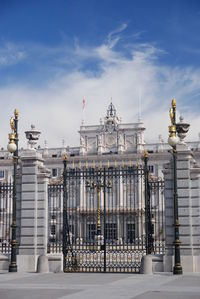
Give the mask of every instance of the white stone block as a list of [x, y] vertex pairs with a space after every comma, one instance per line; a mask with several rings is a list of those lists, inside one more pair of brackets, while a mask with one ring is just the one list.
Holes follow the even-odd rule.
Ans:
[[187, 179], [179, 179], [178, 177], [177, 184], [177, 188], [189, 188], [190, 186], [190, 181]]
[[195, 216], [200, 217], [200, 207], [192, 207], [191, 210], [193, 217]]
[[194, 197], [199, 198], [200, 192], [200, 190], [198, 189], [191, 189], [191, 197]]
[[34, 236], [36, 232], [36, 231], [35, 227], [21, 227], [21, 236], [25, 236], [23, 237], [27, 236], [31, 237], [29, 236]]
[[192, 238], [192, 242], [194, 246], [199, 246], [200, 244], [200, 236], [193, 236]]
[[28, 245], [30, 249], [31, 248], [32, 248], [35, 243], [35, 237], [31, 236], [33, 237], [27, 236], [23, 236], [23, 232], [22, 231], [20, 241], [20, 245]]
[[26, 209], [22, 208], [21, 211], [22, 218], [24, 218], [24, 217], [32, 219], [35, 218], [36, 213], [35, 209], [31, 209], [30, 207], [30, 209]]
[[29, 200], [30, 200], [34, 201], [36, 197], [36, 194], [34, 190], [34, 192], [32, 191], [26, 192], [28, 191], [24, 192], [21, 194], [21, 197], [22, 201]]
[[189, 209], [185, 207], [184, 208], [179, 206], [178, 210], [179, 212], [179, 217], [184, 216], [189, 216]]
[[180, 240], [182, 245], [180, 246], [187, 245], [192, 245], [192, 240], [191, 236], [187, 236], [180, 234], [179, 238], [180, 236]]
[[31, 227], [30, 226], [34, 227], [35, 222], [35, 218], [30, 219], [28, 218], [21, 218], [21, 227], [29, 227], [27, 226]]
[[177, 178], [179, 179], [183, 179], [188, 178], [188, 180], [190, 176], [189, 171], [190, 170], [177, 170]]
[[190, 189], [180, 189], [176, 190], [178, 191], [178, 198], [180, 199], [185, 198], [189, 198], [191, 193]]
[[22, 201], [21, 204], [21, 209], [26, 210], [26, 209], [30, 210], [34, 209], [34, 207], [35, 203], [33, 201], [29, 200], [25, 201]]
[[199, 196], [198, 198], [192, 198], [190, 199], [191, 205], [191, 206], [197, 208], [195, 207], [199, 207], [200, 203], [199, 200]]
[[178, 198], [179, 208], [180, 206], [183, 207], [187, 207], [188, 208], [190, 203], [188, 198]]
[[33, 183], [31, 182], [37, 183], [37, 178], [36, 174], [29, 174], [31, 175], [27, 174], [25, 175], [23, 175], [22, 178], [22, 184], [25, 183]]
[[22, 184], [22, 190], [21, 188], [22, 192], [34, 192], [32, 193], [37, 192], [37, 185], [33, 183], [25, 183], [27, 184]]
[[0, 254], [0, 270], [8, 270], [9, 268], [10, 260], [8, 256], [3, 254]]
[[190, 162], [188, 160], [182, 161], [181, 162], [178, 158], [177, 163], [177, 169], [180, 170], [188, 170], [190, 167]]
[[164, 270], [164, 272], [172, 272], [173, 268], [173, 256], [169, 255], [165, 255], [163, 258]]
[[52, 255], [48, 255], [49, 265], [49, 271], [52, 272], [56, 273], [64, 271], [63, 270], [63, 255], [61, 254], [52, 254], [54, 255], [50, 254]]
[[181, 218], [179, 214], [179, 216], [179, 224], [182, 225], [186, 226], [186, 225], [190, 226], [191, 224], [191, 220], [189, 216], [189, 214], [187, 217], [183, 217], [183, 215]]
[[36, 255], [18, 255], [17, 258], [18, 272], [36, 272], [36, 267], [38, 256]]
[[37, 172], [37, 166], [30, 166], [28, 167], [22, 167], [22, 176], [27, 175], [32, 175], [30, 174], [35, 175]]
[[179, 230], [180, 235], [190, 235], [191, 233], [191, 227], [189, 226], [181, 226], [180, 225]]
[[191, 272], [195, 272], [196, 268], [195, 264], [195, 260], [193, 256], [181, 256], [181, 262], [183, 270], [183, 273]]
[[193, 226], [199, 226], [200, 224], [200, 218], [198, 217], [192, 217], [191, 222]]
[[44, 201], [46, 194], [46, 193], [42, 191], [43, 192], [38, 192], [38, 201]]

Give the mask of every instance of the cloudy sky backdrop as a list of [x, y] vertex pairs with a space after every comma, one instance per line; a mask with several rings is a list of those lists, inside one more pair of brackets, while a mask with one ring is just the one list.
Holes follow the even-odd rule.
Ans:
[[104, 117], [111, 98], [117, 110], [119, 116], [125, 122], [134, 122], [138, 120], [139, 105], [141, 101], [141, 112], [146, 131], [145, 136], [146, 142], [153, 141], [158, 141], [158, 135], [162, 134], [167, 142], [169, 119], [168, 112], [172, 97], [177, 98], [177, 108], [178, 116], [183, 115], [185, 120], [192, 125], [187, 140], [197, 140], [200, 127], [200, 2], [193, 0], [172, 1], [96, 0], [61, 0], [57, 1], [49, 0], [38, 1], [8, 0], [0, 0], [0, 100], [1, 110], [0, 133], [0, 147], [7, 147], [7, 135], [10, 131], [9, 120], [16, 106], [20, 113], [20, 147], [26, 144], [24, 132], [33, 124], [42, 132], [39, 144], [43, 146], [46, 139], [49, 147], [60, 146], [64, 138], [66, 145], [79, 145], [78, 131], [82, 118], [82, 103], [84, 95], [86, 100], [85, 113], [85, 124], [98, 124], [100, 119]]

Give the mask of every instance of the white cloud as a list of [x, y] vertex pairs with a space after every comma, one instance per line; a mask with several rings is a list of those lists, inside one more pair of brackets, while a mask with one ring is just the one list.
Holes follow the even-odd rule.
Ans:
[[1, 136], [1, 146], [7, 146], [7, 132], [9, 132], [9, 119], [15, 107], [19, 107], [20, 115], [20, 143], [23, 147], [25, 143], [24, 132], [33, 124], [42, 132], [40, 144], [43, 145], [44, 140], [48, 141], [49, 146], [61, 146], [61, 140], [65, 139], [67, 145], [79, 145], [78, 131], [82, 117], [82, 101], [84, 94], [86, 98], [86, 107], [85, 112], [86, 124], [99, 123], [99, 119], [105, 116], [111, 97], [119, 115], [126, 122], [133, 122], [137, 121], [139, 105], [139, 97], [141, 97], [142, 118], [147, 129], [145, 135], [147, 141], [157, 141], [160, 133], [167, 141], [169, 120], [168, 112], [171, 100], [174, 95], [177, 99], [178, 114], [185, 112], [185, 120], [191, 123], [189, 139], [197, 139], [197, 135], [200, 119], [191, 101], [188, 110], [188, 99], [200, 92], [199, 82], [200, 70], [189, 67], [172, 67], [159, 64], [158, 56], [163, 52], [150, 45], [133, 45], [130, 58], [124, 57], [122, 53], [116, 51], [106, 43], [97, 47], [80, 47], [76, 45], [74, 54], [72, 49], [68, 49], [67, 54], [71, 53], [70, 59], [77, 59], [77, 64], [81, 66], [86, 59], [94, 58], [101, 72], [96, 73], [80, 70], [76, 66], [70, 73], [62, 71], [62, 75], [57, 74], [47, 85], [40, 87], [35, 87], [15, 85], [10, 85], [0, 89], [0, 99], [2, 111], [0, 132]]

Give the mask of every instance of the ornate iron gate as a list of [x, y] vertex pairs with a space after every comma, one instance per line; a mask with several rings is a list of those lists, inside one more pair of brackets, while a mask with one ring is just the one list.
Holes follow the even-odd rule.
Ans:
[[10, 253], [11, 249], [11, 243], [10, 245], [11, 237], [11, 232], [12, 212], [12, 200], [13, 184], [11, 183], [1, 183], [0, 181], [0, 253], [6, 254]]
[[[139, 272], [141, 260], [142, 256], [147, 253], [161, 253], [164, 242], [157, 242], [156, 237], [157, 233], [163, 233], [163, 223], [154, 220], [155, 213], [160, 220], [163, 215], [160, 204], [156, 203], [156, 207], [152, 205], [151, 197], [152, 198], [161, 200], [161, 196], [157, 196], [156, 190], [147, 178], [148, 188], [148, 193], [145, 188], [145, 170], [141, 167], [113, 167], [97, 169], [98, 168], [81, 168], [67, 169], [66, 164], [64, 160], [63, 187], [63, 243], [64, 265], [64, 272], [72, 272], [76, 271], [83, 272]], [[154, 191], [154, 197], [150, 196]], [[150, 205], [147, 209], [147, 203]], [[155, 210], [152, 214], [152, 208]]]

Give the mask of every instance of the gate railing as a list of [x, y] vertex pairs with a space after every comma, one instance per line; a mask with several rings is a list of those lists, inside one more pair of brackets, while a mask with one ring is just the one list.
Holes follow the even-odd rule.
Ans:
[[0, 253], [5, 254], [10, 254], [11, 250], [11, 243], [10, 245], [11, 239], [11, 233], [12, 213], [12, 197], [13, 187], [12, 183], [1, 183], [0, 181]]
[[164, 254], [165, 252], [165, 212], [164, 191], [164, 181], [161, 179], [154, 178], [149, 180], [150, 201], [151, 209], [150, 207], [151, 213], [151, 225], [153, 240], [153, 249], [151, 253], [156, 254]]
[[[84, 251], [88, 250], [92, 252], [94, 257], [94, 251], [103, 249], [102, 242], [106, 243], [106, 251], [113, 250], [116, 254], [121, 250], [130, 252], [135, 250], [140, 254], [144, 255], [146, 251], [146, 236], [144, 227], [144, 233], [136, 234], [136, 227], [132, 220], [140, 217], [140, 227], [145, 226], [144, 179], [143, 168], [132, 169], [129, 167], [121, 169], [111, 168], [100, 172], [94, 169], [68, 169], [66, 175], [67, 182], [66, 189], [68, 198], [66, 214], [68, 223], [66, 229], [66, 223], [63, 224], [63, 184], [51, 184], [48, 188], [49, 217], [48, 250], [49, 253], [58, 253], [63, 251], [63, 227], [67, 236], [65, 240], [70, 244], [70, 250], [75, 253], [78, 249], [81, 261], [86, 258]], [[155, 178], [149, 180], [148, 184], [150, 200], [151, 227], [152, 243], [151, 254], [164, 254], [165, 246], [164, 201], [164, 182]], [[97, 180], [98, 176], [103, 179], [105, 175], [112, 186], [106, 188], [103, 186], [98, 199], [98, 192], [92, 184], [97, 184]], [[106, 223], [102, 224], [102, 232], [106, 241], [99, 241], [95, 238], [98, 221], [103, 219], [105, 212], [107, 219]], [[120, 238], [116, 238], [116, 229], [115, 224], [120, 216], [121, 221], [125, 221], [125, 214], [127, 223], [122, 226], [123, 232]], [[106, 208], [102, 208], [103, 196], [103, 192], [107, 197]], [[80, 205], [81, 196], [85, 196], [85, 207]], [[127, 203], [119, 205], [122, 194]], [[100, 200], [100, 214], [98, 215], [98, 200]], [[136, 205], [136, 196], [142, 204]], [[119, 183], [125, 187], [119, 191]], [[77, 232], [77, 228], [82, 232], [82, 236]], [[140, 188], [135, 188], [137, 184]], [[115, 198], [118, 193], [118, 199]]]

